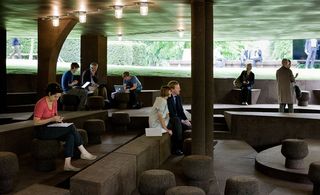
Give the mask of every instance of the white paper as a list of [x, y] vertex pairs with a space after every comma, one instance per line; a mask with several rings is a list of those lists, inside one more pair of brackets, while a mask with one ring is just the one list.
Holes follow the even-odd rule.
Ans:
[[48, 127], [68, 127], [74, 123], [54, 123], [47, 126]]
[[163, 131], [165, 131], [164, 129], [160, 128], [145, 128], [146, 137], [147, 136], [162, 136]]

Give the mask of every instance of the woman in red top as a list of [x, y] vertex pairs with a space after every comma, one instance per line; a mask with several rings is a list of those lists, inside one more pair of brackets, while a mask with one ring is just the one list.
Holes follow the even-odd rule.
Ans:
[[81, 158], [83, 159], [92, 160], [96, 159], [96, 156], [89, 153], [83, 146], [82, 140], [75, 126], [71, 125], [67, 127], [48, 127], [49, 124], [62, 122], [63, 117], [59, 116], [57, 110], [57, 106], [59, 97], [61, 96], [62, 90], [57, 83], [51, 83], [47, 85], [46, 93], [47, 95], [39, 100], [35, 105], [33, 122], [36, 127], [36, 137], [39, 139], [49, 140], [52, 139], [57, 139], [65, 142], [65, 146], [64, 153], [65, 157], [64, 170], [67, 171], [79, 171], [81, 168], [74, 167], [71, 163], [71, 158], [74, 152], [74, 146], [77, 146], [81, 153]]

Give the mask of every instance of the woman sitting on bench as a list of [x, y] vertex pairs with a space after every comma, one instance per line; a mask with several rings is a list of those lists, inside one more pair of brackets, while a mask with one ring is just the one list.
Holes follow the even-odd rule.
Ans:
[[96, 156], [91, 154], [83, 147], [82, 142], [80, 135], [73, 124], [71, 124], [68, 126], [61, 127], [56, 125], [49, 125], [55, 123], [62, 123], [63, 117], [58, 115], [57, 108], [58, 100], [61, 96], [62, 90], [57, 83], [50, 83], [47, 87], [46, 92], [46, 96], [42, 98], [36, 103], [34, 111], [34, 116], [33, 120], [36, 127], [36, 138], [44, 140], [56, 139], [58, 140], [65, 141], [65, 146], [64, 153], [65, 157], [64, 170], [67, 171], [78, 171], [81, 169], [76, 167], [72, 166], [71, 162], [71, 158], [74, 152], [74, 147], [77, 146], [81, 153], [81, 158], [88, 160], [95, 160]]

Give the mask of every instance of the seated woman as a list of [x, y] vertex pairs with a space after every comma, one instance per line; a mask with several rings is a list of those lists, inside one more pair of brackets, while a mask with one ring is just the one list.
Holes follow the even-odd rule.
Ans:
[[62, 91], [61, 87], [56, 83], [49, 83], [46, 89], [46, 95], [37, 102], [34, 109], [34, 116], [33, 120], [36, 127], [36, 138], [46, 140], [55, 139], [65, 141], [64, 152], [65, 159], [64, 168], [65, 171], [78, 171], [81, 169], [76, 167], [72, 166], [71, 161], [74, 151], [74, 147], [77, 146], [81, 153], [81, 159], [92, 160], [96, 159], [96, 156], [91, 154], [83, 147], [82, 142], [80, 135], [73, 124], [67, 127], [50, 127], [47, 125], [54, 123], [60, 123], [63, 121], [63, 117], [59, 116], [57, 110], [58, 99], [60, 98]]
[[169, 121], [169, 112], [167, 104], [167, 100], [170, 95], [171, 95], [171, 91], [169, 87], [167, 86], [162, 86], [160, 90], [160, 97], [157, 97], [154, 103], [150, 113], [149, 116], [149, 127], [152, 128], [161, 128], [163, 129], [171, 135], [172, 135], [172, 130], [167, 128]]
[[241, 90], [240, 94], [241, 102], [242, 105], [246, 105], [251, 104], [251, 90], [253, 86], [255, 78], [255, 76], [253, 72], [251, 71], [252, 69], [252, 64], [250, 63], [249, 62], [246, 66], [246, 70], [242, 71], [242, 72], [238, 78], [240, 80], [241, 86]]

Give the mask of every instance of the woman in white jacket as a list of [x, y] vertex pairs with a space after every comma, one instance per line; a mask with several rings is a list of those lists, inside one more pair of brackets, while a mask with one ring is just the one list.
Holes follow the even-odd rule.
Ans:
[[167, 128], [167, 126], [169, 122], [169, 112], [167, 104], [167, 100], [170, 95], [171, 97], [171, 91], [169, 87], [167, 86], [162, 86], [160, 90], [160, 97], [157, 97], [154, 103], [150, 113], [149, 116], [149, 127], [152, 128], [161, 128], [165, 131], [171, 135], [172, 135], [172, 130]]

